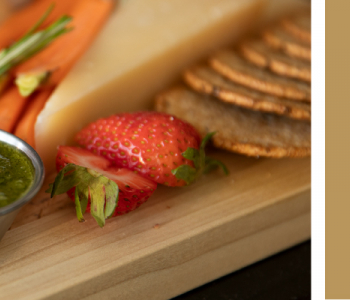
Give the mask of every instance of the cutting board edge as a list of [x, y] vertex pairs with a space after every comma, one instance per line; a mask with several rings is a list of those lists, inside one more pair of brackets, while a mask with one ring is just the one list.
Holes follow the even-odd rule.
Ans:
[[[255, 234], [244, 238], [240, 240], [216, 249], [197, 258], [173, 268], [161, 270], [144, 275], [122, 283], [107, 289], [97, 292], [86, 297], [79, 298], [78, 294], [70, 290], [63, 291], [57, 294], [39, 299], [82, 299], [86, 300], [109, 299], [138, 300], [165, 300], [182, 294], [202, 285], [257, 262], [310, 239], [311, 233], [311, 212], [306, 214]], [[279, 245], [273, 244], [256, 252], [249, 259], [241, 260], [239, 264], [231, 260], [234, 253], [235, 259], [239, 256], [248, 256], [246, 250], [246, 245], [255, 246], [260, 245], [262, 240], [267, 238], [282, 239], [284, 243]], [[215, 268], [206, 262], [211, 261], [216, 257], [220, 257], [220, 261], [217, 261]], [[202, 270], [204, 265], [209, 265], [208, 269]], [[288, 241], [285, 240], [286, 235], [292, 238]], [[170, 272], [172, 275], [172, 280], [168, 276]], [[193, 277], [198, 279], [193, 283]], [[171, 282], [177, 282], [173, 287]]]
[[[88, 286], [92, 284], [91, 280], [85, 281], [73, 287], [62, 290], [57, 293], [44, 296], [39, 299], [97, 299], [114, 297], [129, 300], [140, 299], [169, 299], [218, 278], [293, 246], [310, 238], [311, 234], [311, 216], [310, 210], [306, 211], [302, 211], [299, 215], [287, 220], [261, 230], [255, 233], [222, 245], [205, 253], [170, 268], [164, 267], [138, 275], [131, 279], [127, 279], [111, 287], [107, 287], [99, 291], [95, 289], [94, 293], [84, 296], [81, 295], [81, 291], [88, 289]], [[168, 276], [173, 276], [176, 268], [178, 278], [173, 281], [177, 282], [175, 290], [171, 290], [167, 284], [168, 280], [162, 280], [161, 272], [169, 272]], [[210, 267], [206, 272], [205, 278], [201, 280], [192, 280], [199, 274], [203, 275], [203, 266], [213, 263], [215, 257], [220, 257], [221, 263]], [[110, 277], [116, 270], [100, 275], [93, 279], [93, 282], [100, 282], [102, 287], [106, 285], [106, 278]], [[239, 263], [237, 263], [237, 258], [229, 263], [231, 248], [245, 258]], [[149, 263], [155, 260], [159, 259], [159, 251], [169, 251], [164, 247], [162, 250], [151, 253], [149, 259]], [[300, 194], [309, 195], [310, 188], [291, 198], [297, 199]], [[252, 252], [247, 251], [247, 244], [257, 250]], [[303, 197], [304, 201], [310, 201], [311, 195]], [[154, 293], [158, 285], [159, 291], [159, 297]], [[271, 244], [261, 242], [264, 240], [270, 240]], [[192, 276], [185, 275], [192, 270]], [[172, 253], [168, 255], [180, 255]], [[123, 291], [129, 291], [126, 295]], [[148, 259], [143, 258], [146, 263]], [[259, 245], [263, 246], [259, 250]]]

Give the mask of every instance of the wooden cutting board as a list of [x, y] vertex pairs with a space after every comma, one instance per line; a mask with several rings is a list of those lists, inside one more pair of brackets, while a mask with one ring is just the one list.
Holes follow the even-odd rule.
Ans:
[[219, 151], [212, 153], [227, 164], [231, 172], [226, 178], [218, 171], [204, 176], [192, 186], [181, 188], [159, 187], [154, 195], [137, 210], [129, 214], [109, 220], [103, 229], [99, 228], [91, 218], [87, 216], [87, 222], [79, 224], [75, 216], [74, 205], [65, 195], [51, 199], [43, 191], [21, 211], [11, 229], [0, 243], [0, 299], [153, 299], [168, 299], [285, 249], [310, 238], [310, 159], [284, 159], [248, 158]]

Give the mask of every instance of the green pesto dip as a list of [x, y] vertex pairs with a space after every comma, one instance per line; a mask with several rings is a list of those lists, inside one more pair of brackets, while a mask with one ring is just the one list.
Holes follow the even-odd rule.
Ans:
[[34, 176], [34, 168], [29, 158], [22, 152], [14, 147], [0, 141], [0, 208], [5, 206], [13, 202], [18, 199], [29, 189], [33, 182]]

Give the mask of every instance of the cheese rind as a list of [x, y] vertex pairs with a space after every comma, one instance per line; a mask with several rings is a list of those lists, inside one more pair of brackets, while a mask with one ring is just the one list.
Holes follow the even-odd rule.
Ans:
[[54, 93], [39, 116], [35, 126], [35, 138], [36, 148], [44, 162], [48, 173], [54, 170], [54, 159], [58, 145], [71, 144], [74, 136], [82, 127], [95, 120], [118, 112], [150, 109], [154, 95], [177, 80], [185, 67], [207, 56], [211, 51], [230, 44], [256, 24], [266, 3], [266, 0], [147, 0], [124, 1], [116, 10], [92, 46], [71, 71]]

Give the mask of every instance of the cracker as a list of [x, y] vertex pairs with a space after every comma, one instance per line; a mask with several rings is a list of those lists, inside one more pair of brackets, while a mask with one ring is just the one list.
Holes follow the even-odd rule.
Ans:
[[284, 29], [288, 32], [293, 35], [297, 38], [311, 45], [311, 18], [310, 11], [306, 12], [308, 13], [303, 13], [299, 15], [292, 18], [286, 18], [281, 21], [281, 24]]
[[281, 27], [274, 27], [274, 28], [266, 30], [261, 34], [265, 42], [270, 46], [278, 50], [282, 51], [288, 55], [309, 61], [311, 61], [311, 49], [310, 45], [290, 34]]
[[307, 82], [311, 82], [311, 66], [310, 62], [291, 57], [268, 46], [261, 40], [256, 39], [243, 42], [240, 46], [240, 51], [243, 57], [248, 60], [252, 63], [260, 67], [267, 68], [273, 72], [280, 75], [297, 79], [302, 80]]
[[209, 60], [209, 65], [219, 73], [232, 81], [253, 89], [276, 96], [301, 101], [311, 101], [311, 88], [309, 84], [291, 79], [282, 77], [274, 74], [267, 70], [255, 66], [239, 56], [236, 52], [228, 50], [222, 50], [215, 53]]
[[222, 101], [230, 103], [250, 109], [259, 111], [263, 111], [278, 114], [297, 119], [306, 120], [311, 120], [311, 106], [307, 103], [290, 100], [258, 92], [237, 84], [226, 79], [206, 65], [200, 65], [187, 70], [184, 74], [184, 79], [187, 84], [197, 92], [209, 94], [214, 96]]
[[250, 156], [262, 156], [279, 158], [284, 157], [300, 157], [309, 156], [311, 152], [311, 137], [310, 123], [291, 119], [275, 115], [252, 111], [230, 104], [221, 102], [209, 96], [201, 95], [182, 86], [178, 86], [156, 97], [156, 110], [174, 115], [190, 123], [204, 136], [209, 132], [216, 131], [212, 139], [213, 143], [216, 147], [243, 154]]

